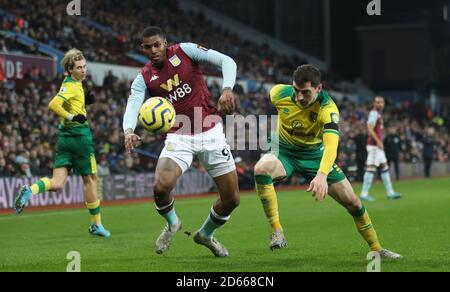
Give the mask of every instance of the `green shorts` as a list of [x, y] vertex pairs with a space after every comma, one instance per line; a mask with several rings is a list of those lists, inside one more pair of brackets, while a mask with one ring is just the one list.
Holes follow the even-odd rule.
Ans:
[[53, 167], [54, 169], [58, 168], [65, 167], [69, 170], [73, 169], [76, 174], [84, 176], [97, 173], [97, 169], [95, 157], [95, 151], [91, 132], [89, 127], [84, 126], [71, 128], [60, 126], [58, 130], [58, 135], [55, 161]]
[[[276, 155], [283, 165], [288, 177], [292, 176], [295, 173], [302, 175], [306, 180], [311, 181], [314, 179], [320, 167], [321, 160], [323, 155], [323, 146], [319, 146], [309, 149], [293, 149], [280, 144], [278, 153], [272, 152], [272, 154]], [[329, 174], [327, 180], [329, 185], [331, 185], [346, 179], [346, 177], [342, 170], [334, 163], [332, 171]]]

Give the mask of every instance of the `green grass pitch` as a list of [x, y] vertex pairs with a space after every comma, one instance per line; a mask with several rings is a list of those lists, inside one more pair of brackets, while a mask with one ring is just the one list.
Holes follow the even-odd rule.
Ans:
[[[65, 271], [69, 261], [65, 258], [70, 251], [78, 251], [81, 256], [81, 271], [241, 271], [366, 271], [368, 248], [356, 230], [352, 219], [343, 208], [328, 197], [324, 203], [316, 203], [305, 190], [279, 192], [280, 212], [289, 246], [283, 250], [271, 252], [268, 247], [270, 230], [263, 213], [261, 205], [256, 195], [242, 196], [240, 205], [228, 223], [216, 233], [218, 239], [227, 246], [230, 253], [229, 258], [215, 258], [206, 248], [196, 245], [184, 232], [197, 230], [207, 216], [214, 197], [208, 197], [180, 200], [176, 200], [176, 209], [183, 222], [183, 231], [177, 234], [169, 251], [162, 255], [157, 255], [154, 250], [154, 243], [165, 222], [156, 213], [152, 203], [123, 205], [103, 208], [103, 222], [114, 233], [110, 239], [91, 237], [87, 233], [88, 215], [86, 210], [81, 209], [45, 212], [25, 212], [21, 215], [0, 215], [0, 271]], [[381, 271], [450, 271], [450, 251], [449, 247], [450, 231], [448, 224], [450, 217], [450, 177], [430, 180], [418, 180], [395, 183], [396, 190], [404, 194], [404, 199], [389, 202], [384, 195], [384, 186], [380, 183], [374, 185], [371, 193], [377, 198], [376, 202], [365, 204], [370, 214], [383, 246], [403, 255], [403, 259], [396, 261], [382, 261]], [[360, 185], [354, 188], [359, 193]]]

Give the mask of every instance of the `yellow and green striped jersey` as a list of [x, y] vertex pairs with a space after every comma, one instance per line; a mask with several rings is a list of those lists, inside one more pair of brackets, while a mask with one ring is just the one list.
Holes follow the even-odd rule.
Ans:
[[[87, 116], [85, 105], [85, 99], [83, 86], [81, 81], [77, 81], [68, 75], [64, 80], [62, 84], [59, 93], [56, 95], [64, 100], [63, 107], [66, 111], [73, 115], [81, 114]], [[62, 117], [61, 124], [65, 127], [81, 126], [75, 122], [71, 122], [63, 118]]]
[[338, 124], [339, 120], [339, 112], [336, 105], [330, 96], [326, 91], [321, 91], [315, 103], [306, 108], [302, 108], [296, 103], [295, 98], [294, 89], [292, 85], [280, 85], [273, 86], [270, 92], [271, 101], [278, 111], [278, 131], [280, 143], [294, 149], [297, 147], [304, 148], [312, 148], [322, 145], [322, 138], [324, 133], [331, 132], [339, 135], [339, 131], [334, 129], [324, 129], [325, 125], [332, 123]]

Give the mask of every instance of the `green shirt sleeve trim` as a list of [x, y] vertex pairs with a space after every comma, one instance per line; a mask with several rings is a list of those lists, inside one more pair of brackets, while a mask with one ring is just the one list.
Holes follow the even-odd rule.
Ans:
[[56, 95], [66, 101], [68, 100], [68, 99], [60, 94]]
[[339, 136], [340, 136], [340, 135], [339, 131], [334, 130], [330, 129], [327, 129], [326, 131], [325, 129], [323, 133], [325, 134], [326, 133], [330, 133], [335, 134]]

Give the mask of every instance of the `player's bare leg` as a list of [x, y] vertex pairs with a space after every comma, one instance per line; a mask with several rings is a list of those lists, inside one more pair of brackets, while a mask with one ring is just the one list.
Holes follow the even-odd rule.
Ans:
[[214, 178], [214, 180], [218, 188], [220, 197], [215, 203], [211, 209], [211, 211], [207, 219], [200, 230], [195, 233], [194, 237], [194, 241], [199, 244], [204, 245], [209, 248], [214, 255], [218, 257], [224, 257], [229, 255], [227, 249], [219, 242], [213, 236], [216, 229], [224, 224], [228, 221], [233, 210], [239, 205], [240, 202], [237, 173], [234, 169], [233, 171], [227, 174]]
[[220, 197], [216, 202], [213, 207], [216, 213], [221, 216], [229, 216], [233, 211], [240, 203], [240, 197], [239, 193], [238, 180], [236, 170], [229, 173], [215, 178], [213, 178], [218, 188], [219, 193]]
[[360, 200], [356, 195], [349, 181], [347, 179], [329, 186], [329, 194], [353, 216], [357, 228], [362, 237], [365, 239], [372, 251], [378, 252], [382, 258], [387, 258], [396, 259], [401, 258], [401, 255], [390, 251], [381, 247], [375, 230], [373, 226], [367, 211], [365, 209]]
[[97, 177], [94, 173], [93, 175], [83, 176], [84, 189], [85, 193], [85, 197], [86, 203], [92, 203], [98, 200], [97, 188], [97, 182], [96, 184]]
[[96, 174], [90, 174], [92, 175], [83, 176], [84, 189], [85, 195], [85, 202], [91, 216], [91, 225], [89, 229], [89, 233], [93, 235], [97, 235], [103, 237], [110, 237], [111, 233], [106, 229], [103, 226], [101, 222], [100, 201], [98, 197], [97, 190], [97, 178]]
[[182, 174], [182, 170], [175, 161], [169, 158], [160, 158], [157, 163], [155, 176], [154, 195], [154, 199], [157, 211], [162, 216], [168, 221], [156, 242], [156, 253], [161, 254], [169, 249], [173, 237], [181, 228], [181, 222], [175, 213], [174, 204], [174, 199], [171, 193], [172, 189], [175, 187], [177, 180]]
[[32, 195], [36, 195], [48, 191], [60, 191], [64, 186], [68, 173], [67, 168], [64, 167], [60, 168], [53, 169], [53, 175], [51, 179], [47, 178], [41, 179], [30, 187], [31, 186], [22, 186], [15, 200], [14, 208], [17, 214], [21, 213], [27, 202], [31, 199]]
[[256, 163], [254, 171], [258, 194], [269, 222], [272, 228], [272, 231], [269, 246], [271, 250], [280, 249], [287, 246], [287, 242], [285, 238], [282, 226], [280, 222], [278, 209], [277, 196], [273, 184], [273, 180], [277, 181], [286, 177], [286, 172], [280, 160], [273, 154], [266, 154]]
[[68, 169], [64, 167], [61, 168], [53, 169], [53, 175], [51, 179], [50, 178], [50, 183], [51, 187], [50, 187], [49, 191], [53, 191], [57, 192], [62, 190], [65, 184], [66, 180], [68, 176]]

